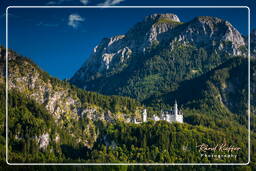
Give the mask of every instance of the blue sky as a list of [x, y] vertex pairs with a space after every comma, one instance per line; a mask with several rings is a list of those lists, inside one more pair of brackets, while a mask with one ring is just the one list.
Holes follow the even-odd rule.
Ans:
[[[187, 22], [197, 16], [214, 16], [222, 18], [231, 22], [239, 31], [245, 35], [247, 34], [247, 9], [147, 9], [143, 8], [139, 9], [91, 9], [87, 8], [79, 9], [28, 9], [10, 9], [9, 11], [9, 47], [13, 49], [24, 56], [30, 57], [34, 61], [44, 70], [48, 72], [52, 75], [61, 79], [70, 78], [79, 68], [89, 56], [92, 50], [99, 42], [103, 38], [125, 33], [136, 23], [142, 20], [144, 17], [153, 13], [176, 13], [182, 22]], [[255, 9], [255, 4], [245, 0], [241, 1], [235, 0], [231, 4], [224, 1], [209, 1], [206, 3], [203, 1], [184, 1], [180, 0], [175, 2], [160, 0], [156, 1], [144, 0], [137, 1], [133, 0], [107, 0], [103, 1], [81, 0], [46, 0], [42, 1], [20, 0], [15, 0], [8, 4], [7, 1], [1, 8], [1, 28], [4, 28], [4, 10], [6, 6], [13, 5], [103, 5], [167, 5], [246, 5], [250, 7], [253, 12]], [[251, 28], [256, 28], [254, 21]], [[1, 39], [1, 44], [4, 44], [4, 39]], [[5, 29], [2, 33], [4, 36]]]

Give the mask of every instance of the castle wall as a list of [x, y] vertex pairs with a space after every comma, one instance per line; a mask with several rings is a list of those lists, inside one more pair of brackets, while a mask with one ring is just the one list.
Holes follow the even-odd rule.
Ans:
[[176, 115], [176, 122], [184, 123], [183, 122], [183, 115]]
[[183, 123], [183, 115], [168, 115], [169, 120], [166, 121], [170, 122], [178, 122]]
[[176, 120], [176, 119], [175, 115], [169, 115], [170, 117], [170, 121], [168, 122], [175, 122]]

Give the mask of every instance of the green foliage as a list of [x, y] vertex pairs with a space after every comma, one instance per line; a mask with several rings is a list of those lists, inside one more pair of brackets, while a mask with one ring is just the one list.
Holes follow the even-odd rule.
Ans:
[[98, 93], [93, 92], [85, 91], [81, 89], [75, 89], [77, 93], [78, 98], [81, 100], [82, 104], [86, 105], [90, 104], [94, 104], [98, 106], [99, 106], [106, 111], [108, 110], [114, 113], [121, 112], [130, 114], [135, 112], [135, 111], [140, 105], [141, 104], [137, 101], [128, 97], [112, 96], [105, 96]]
[[161, 18], [155, 23], [158, 24], [166, 23], [168, 24], [179, 25], [183, 23], [181, 22], [173, 21], [173, 20], [166, 18]]
[[[218, 131], [199, 126], [193, 126], [185, 124], [171, 124], [165, 121], [155, 122], [150, 122], [144, 123], [140, 125], [119, 123], [111, 124], [107, 124], [105, 128], [101, 130], [101, 134], [92, 150], [90, 150], [88, 154], [89, 162], [130, 162], [150, 162], [170, 163], [195, 162], [211, 162], [234, 162], [236, 159], [206, 159], [202, 159], [196, 145], [204, 143], [214, 146], [217, 143], [223, 143], [225, 140], [228, 144], [232, 144], [235, 142], [240, 142], [236, 145], [244, 147], [248, 141], [239, 136], [233, 136], [230, 130], [224, 131]], [[246, 148], [239, 152], [239, 160], [243, 160], [246, 161]], [[242, 130], [242, 134], [246, 134], [246, 130]]]
[[[9, 112], [9, 137], [10, 161], [23, 162], [84, 162], [176, 162], [203, 162], [201, 158], [196, 145], [202, 143], [213, 145], [217, 143], [221, 143], [225, 140], [229, 144], [233, 144], [243, 148], [239, 155], [239, 161], [246, 161], [246, 147], [247, 139], [243, 138], [247, 136], [247, 129], [237, 125], [232, 122], [216, 119], [215, 121], [208, 118], [202, 119], [204, 115], [199, 113], [199, 111], [183, 110], [187, 117], [185, 118], [186, 122], [199, 126], [193, 126], [186, 124], [170, 123], [163, 121], [155, 123], [151, 121], [139, 125], [133, 124], [126, 124], [122, 122], [111, 123], [99, 122], [92, 123], [85, 118], [80, 118], [79, 121], [72, 121], [71, 125], [76, 125], [74, 129], [70, 130], [64, 127], [60, 129], [58, 125], [55, 125], [51, 116], [46, 112], [44, 108], [33, 101], [12, 90], [9, 95], [10, 99]], [[69, 134], [81, 134], [87, 125], [91, 125], [92, 131], [98, 132], [98, 136], [97, 140], [94, 144], [92, 149], [87, 148], [83, 145], [78, 143]], [[46, 150], [39, 150], [38, 145], [32, 137], [40, 135], [46, 131], [50, 132], [51, 142]], [[234, 162], [234, 159], [219, 160], [213, 159], [203, 160], [205, 162]], [[55, 136], [57, 132], [62, 140], [58, 143], [55, 142]], [[87, 140], [92, 137], [84, 136], [83, 141]], [[206, 128], [207, 127], [215, 128], [214, 129]]]
[[112, 68], [104, 74], [93, 80], [82, 80], [79, 82], [71, 82], [81, 87], [85, 85], [87, 90], [94, 91], [109, 95], [116, 94], [135, 98], [140, 101], [144, 101], [154, 95], [159, 95], [177, 89], [177, 87], [181, 82], [195, 78], [211, 70], [222, 63], [233, 57], [226, 55], [222, 55], [205, 48], [204, 45], [196, 46], [192, 44], [181, 43], [177, 41], [172, 42], [172, 46], [154, 41], [151, 48], [147, 50], [145, 54], [139, 53], [133, 53], [129, 59], [123, 65], [126, 67], [117, 66]]

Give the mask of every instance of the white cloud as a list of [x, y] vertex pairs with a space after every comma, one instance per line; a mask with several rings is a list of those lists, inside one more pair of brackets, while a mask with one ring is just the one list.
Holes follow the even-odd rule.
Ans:
[[89, 1], [90, 0], [80, 0], [80, 1], [83, 5], [87, 5]]
[[125, 1], [126, 0], [106, 0], [105, 2], [97, 4], [100, 6], [110, 6], [118, 4]]
[[[48, 2], [47, 1], [46, 5], [60, 5], [64, 3], [71, 2], [72, 3], [72, 1], [74, 2], [73, 3], [79, 4], [77, 3], [79, 2], [73, 1], [74, 0], [52, 0]], [[80, 0], [78, 1], [84, 5], [87, 5], [89, 2], [89, 0]]]
[[45, 4], [48, 5], [58, 5], [62, 4], [66, 2], [73, 1], [71, 0], [57, 0], [53, 1], [49, 1], [48, 3]]
[[68, 18], [68, 25], [74, 28], [77, 28], [80, 23], [84, 21], [84, 17], [83, 19], [80, 15], [76, 14], [70, 14]]

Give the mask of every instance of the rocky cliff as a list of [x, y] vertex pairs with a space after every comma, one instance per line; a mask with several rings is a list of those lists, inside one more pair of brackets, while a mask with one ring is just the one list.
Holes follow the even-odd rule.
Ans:
[[[91, 147], [97, 136], [96, 129], [94, 122], [100, 121], [107, 122], [113, 122], [119, 120], [126, 122], [130, 122], [133, 113], [140, 108], [139, 104], [135, 100], [122, 97], [107, 97], [94, 93], [86, 92], [69, 85], [69, 83], [50, 77], [47, 73], [43, 71], [29, 59], [21, 56], [10, 50], [9, 49], [8, 60], [9, 58], [8, 67], [8, 88], [10, 93], [15, 92], [35, 101], [38, 104], [43, 106], [51, 116], [59, 129], [65, 129], [69, 135], [76, 139], [77, 143], [81, 143], [88, 147]], [[46, 148], [50, 140], [49, 133], [50, 135], [49, 129], [45, 129], [41, 135], [36, 135], [40, 148]], [[1, 73], [0, 82], [1, 86], [5, 86], [5, 81], [4, 77], [5, 73], [5, 48], [1, 47], [0, 50], [1, 51], [0, 62]], [[81, 129], [76, 125], [82, 118], [86, 127], [79, 134], [75, 134], [73, 129]], [[63, 138], [56, 133], [53, 141]]]

